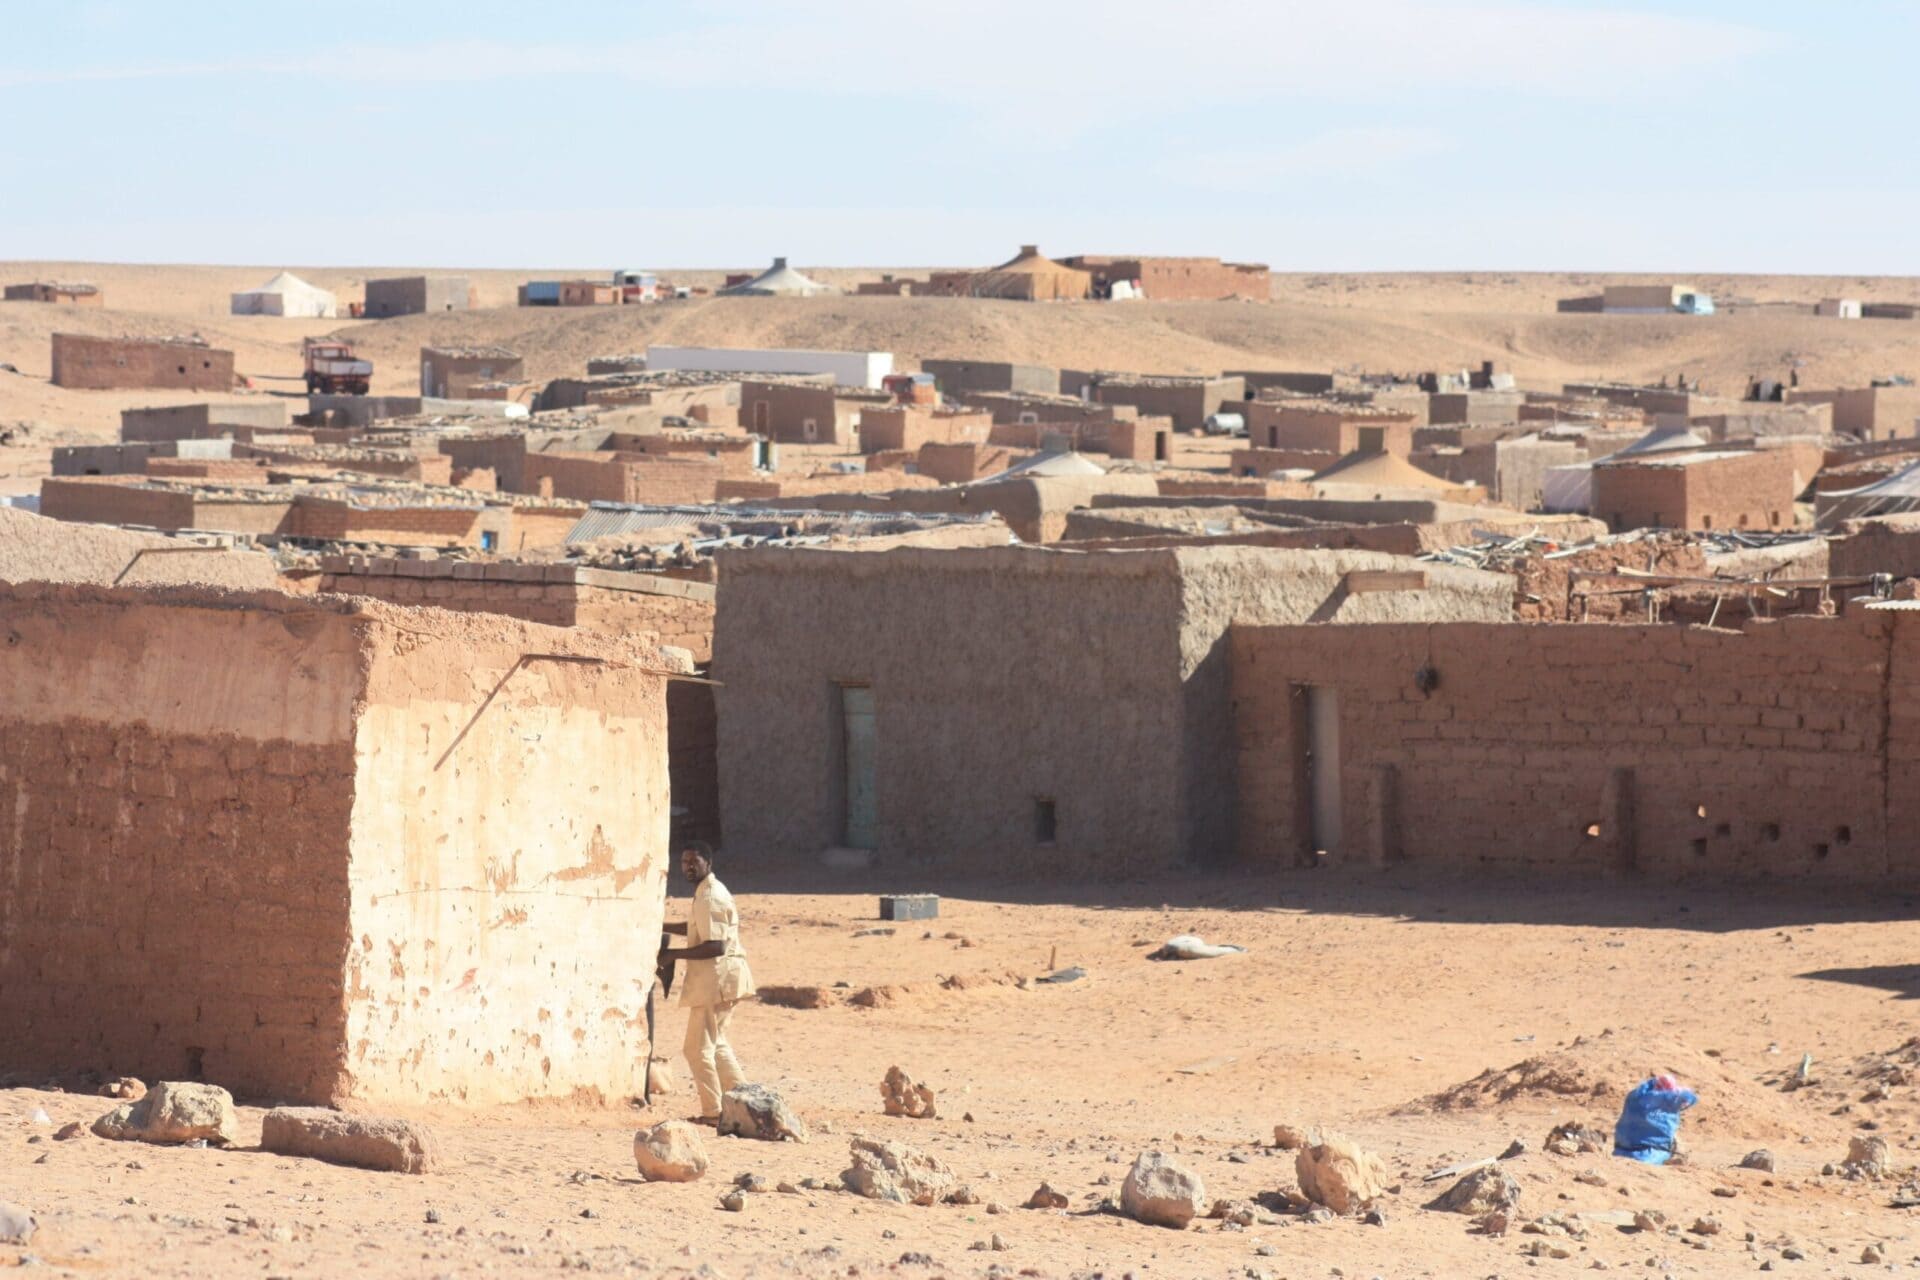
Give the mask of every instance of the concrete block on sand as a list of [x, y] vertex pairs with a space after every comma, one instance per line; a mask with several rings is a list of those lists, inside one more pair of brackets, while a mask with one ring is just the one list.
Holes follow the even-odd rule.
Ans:
[[1147, 1224], [1183, 1229], [1207, 1208], [1203, 1183], [1200, 1177], [1159, 1151], [1145, 1151], [1137, 1157], [1122, 1185], [1121, 1206], [1127, 1215]]
[[237, 1118], [230, 1093], [220, 1087], [202, 1083], [160, 1082], [137, 1101], [124, 1102], [94, 1122], [93, 1132], [103, 1138], [178, 1145], [201, 1140], [216, 1146], [232, 1145], [237, 1139]]
[[350, 1115], [317, 1107], [283, 1107], [270, 1110], [263, 1120], [261, 1148], [280, 1154], [312, 1158], [343, 1165], [412, 1174], [428, 1173], [440, 1162], [437, 1144], [431, 1133], [423, 1127], [398, 1118]]

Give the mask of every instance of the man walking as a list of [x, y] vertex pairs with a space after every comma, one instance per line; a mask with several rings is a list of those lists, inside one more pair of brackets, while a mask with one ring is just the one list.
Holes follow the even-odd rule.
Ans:
[[682, 876], [695, 887], [687, 922], [665, 924], [666, 933], [688, 938], [687, 947], [662, 947], [660, 960], [688, 962], [680, 1003], [688, 1010], [685, 1054], [699, 1098], [700, 1112], [694, 1121], [710, 1126], [718, 1124], [722, 1094], [745, 1080], [728, 1039], [727, 1026], [733, 1007], [756, 990], [739, 937], [739, 919], [733, 896], [712, 872], [715, 852], [705, 841], [693, 841], [680, 852]]

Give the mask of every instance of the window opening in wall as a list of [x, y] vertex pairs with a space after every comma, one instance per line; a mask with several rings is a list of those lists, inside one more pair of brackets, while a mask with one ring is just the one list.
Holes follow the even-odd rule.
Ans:
[[1037, 844], [1050, 845], [1055, 844], [1057, 832], [1057, 814], [1055, 800], [1049, 797], [1036, 797], [1034, 803], [1034, 837]]
[[1731, 825], [1727, 823], [1718, 823], [1714, 829], [1714, 836], [1723, 838], [1731, 836]]
[[1693, 839], [1691, 842], [1692, 853], [1697, 857], [1706, 857], [1708, 850], [1708, 841], [1703, 837]]
[[1777, 842], [1781, 837], [1781, 829], [1778, 823], [1764, 823], [1761, 830], [1764, 838], [1770, 842]]
[[1850, 844], [1852, 836], [1850, 826], [1842, 825], [1836, 829], [1834, 840], [1837, 844], [1845, 845]]
[[1830, 846], [1825, 843], [1818, 843], [1814, 845], [1814, 855], [1816, 859], [1825, 859], [1829, 856], [1830, 850]]
[[498, 533], [490, 530], [482, 530], [480, 536], [480, 548], [485, 551], [495, 551], [498, 546]]
[[1713, 526], [1712, 516], [1706, 514], [1702, 519], [1702, 528], [1706, 530], [1711, 530]]

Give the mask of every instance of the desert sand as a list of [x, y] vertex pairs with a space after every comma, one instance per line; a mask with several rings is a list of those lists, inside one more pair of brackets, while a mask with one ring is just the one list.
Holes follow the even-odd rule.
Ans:
[[[0, 1091], [0, 1186], [40, 1214], [41, 1232], [26, 1252], [75, 1274], [446, 1275], [591, 1271], [656, 1276], [1034, 1275], [1459, 1277], [1610, 1269], [1650, 1275], [1863, 1274], [1869, 1245], [1900, 1271], [1920, 1260], [1920, 1240], [1906, 1211], [1887, 1207], [1897, 1183], [1821, 1175], [1858, 1133], [1878, 1132], [1903, 1168], [1919, 1144], [1912, 1085], [1862, 1102], [1888, 1064], [1913, 1060], [1911, 900], [1799, 890], [1441, 878], [1410, 872], [1305, 872], [1123, 884], [947, 885], [941, 918], [876, 935], [875, 885], [853, 881], [791, 893], [733, 867], [758, 980], [797, 1008], [756, 1002], [736, 1013], [734, 1038], [749, 1072], [780, 1089], [815, 1131], [805, 1146], [709, 1136], [707, 1178], [684, 1185], [638, 1182], [630, 1149], [635, 1128], [694, 1110], [685, 1082], [646, 1111], [624, 1098], [422, 1114], [447, 1153], [443, 1171], [419, 1177], [359, 1171], [252, 1151], [262, 1111], [244, 1106], [242, 1146], [226, 1151], [50, 1137], [66, 1121], [89, 1122], [111, 1105], [95, 1095], [29, 1087]], [[1294, 1157], [1271, 1146], [1276, 1123], [1341, 1130], [1386, 1160], [1384, 1225], [1285, 1216], [1241, 1230], [1208, 1220], [1180, 1233], [1101, 1211], [1142, 1149], [1177, 1153], [1213, 1197], [1252, 1200], [1295, 1188]], [[751, 1194], [738, 1214], [716, 1203], [738, 1174], [835, 1186], [857, 1135], [902, 1141], [943, 1158], [982, 1200], [978, 1206], [882, 1204], [828, 1188]], [[1602, 1154], [1559, 1156], [1541, 1150], [1554, 1124], [1580, 1120], [1609, 1131], [1624, 1090], [1652, 1071], [1672, 1070], [1703, 1095], [1682, 1131], [1688, 1161], [1659, 1169]], [[1502, 1165], [1522, 1191], [1509, 1235], [1481, 1234], [1468, 1217], [1423, 1209], [1452, 1179], [1425, 1184], [1427, 1171], [1500, 1153], [1517, 1137], [1529, 1150]], [[885, 1118], [877, 1085], [894, 1064], [934, 1088], [938, 1119]], [[1149, 947], [1182, 931], [1247, 946], [1247, 954], [1203, 961], [1150, 962]], [[1545, 1214], [1586, 1215], [1586, 1238], [1522, 1234], [1519, 1224]], [[1070, 1197], [1064, 1212], [1019, 1208], [1043, 1179]], [[1032, 985], [1056, 954], [1088, 975], [1067, 986]], [[1662, 1212], [1670, 1230], [1634, 1231], [1617, 1220], [1637, 1209]], [[676, 1062], [682, 1017], [663, 1008], [659, 1041]], [[1733, 1167], [1759, 1147], [1774, 1153], [1774, 1173]], [[1806, 1053], [1814, 1085], [1785, 1089]], [[1703, 1217], [1721, 1225], [1713, 1236], [1687, 1230]], [[998, 1233], [1005, 1251], [973, 1251]]]

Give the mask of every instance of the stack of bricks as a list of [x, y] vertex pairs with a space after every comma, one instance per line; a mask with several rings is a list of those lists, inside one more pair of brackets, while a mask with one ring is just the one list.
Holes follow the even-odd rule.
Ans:
[[[1920, 618], [1896, 611], [1867, 610], [1842, 619], [1797, 618], [1750, 624], [1746, 632], [1658, 626], [1473, 624], [1236, 628], [1231, 638], [1241, 851], [1250, 861], [1291, 862], [1313, 856], [1312, 796], [1338, 795], [1336, 860], [1743, 876], [1803, 876], [1868, 883], [1911, 879], [1920, 868], [1920, 849], [1909, 836], [1920, 794], [1920, 679]], [[1332, 690], [1337, 726], [1337, 787], [1311, 784], [1305, 746], [1311, 735], [1308, 686]]]
[[715, 590], [710, 584], [648, 574], [587, 568], [570, 564], [500, 563], [331, 555], [322, 558], [320, 590], [456, 611], [497, 613], [529, 621], [612, 633], [655, 632], [663, 644], [689, 649], [698, 664], [710, 660]]

